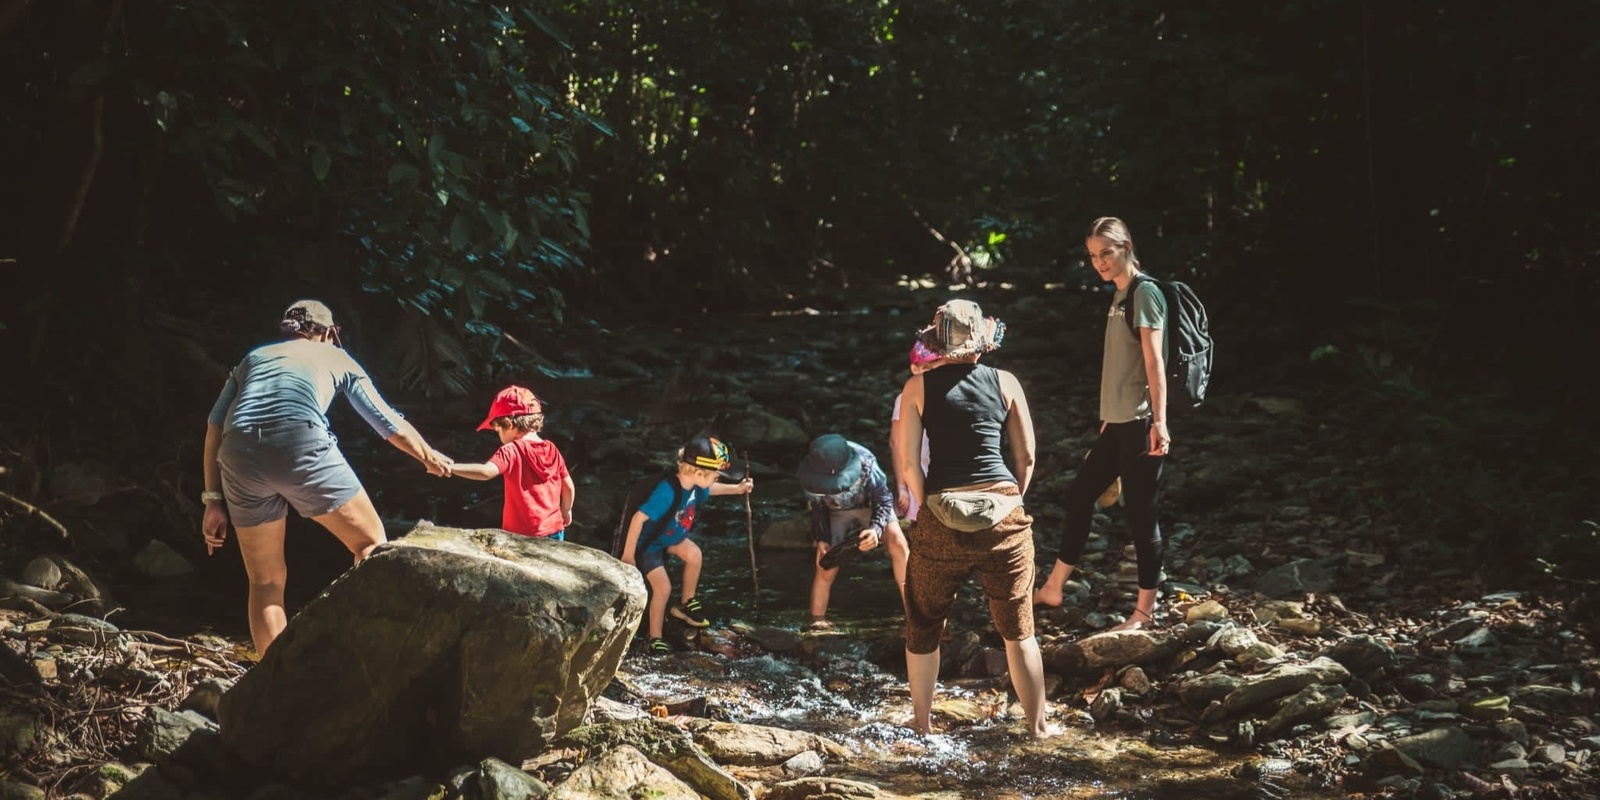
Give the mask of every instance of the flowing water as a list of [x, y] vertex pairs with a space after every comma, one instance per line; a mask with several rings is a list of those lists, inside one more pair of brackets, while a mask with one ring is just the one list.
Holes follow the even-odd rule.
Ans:
[[[800, 631], [805, 621], [812, 566], [809, 552], [759, 551], [760, 596], [754, 594], [743, 509], [721, 497], [703, 513], [705, 566], [700, 594], [717, 623], [700, 634], [669, 620], [667, 635], [684, 649], [669, 656], [631, 656], [622, 673], [642, 704], [673, 705], [704, 696], [708, 715], [724, 720], [810, 731], [842, 743], [855, 755], [846, 765], [827, 767], [826, 775], [870, 782], [894, 795], [928, 798], [1127, 798], [1131, 800], [1186, 798], [1336, 797], [1340, 794], [1313, 789], [1305, 776], [1262, 777], [1260, 756], [1195, 745], [1190, 738], [1156, 728], [1143, 731], [1099, 730], [1081, 707], [1064, 707], [1071, 698], [1051, 699], [1050, 714], [1061, 734], [1040, 742], [1028, 737], [1005, 678], [940, 680], [935, 704], [960, 699], [959, 708], [980, 717], [969, 722], [936, 715], [936, 734], [920, 737], [904, 726], [911, 714], [898, 635], [903, 619], [886, 557], [859, 557], [846, 566], [834, 586], [829, 614], [834, 631], [806, 634], [800, 653], [772, 656], [737, 634], [760, 624]], [[951, 631], [987, 631], [987, 608], [975, 580], [959, 598], [950, 623]], [[1296, 778], [1292, 791], [1282, 784]]]

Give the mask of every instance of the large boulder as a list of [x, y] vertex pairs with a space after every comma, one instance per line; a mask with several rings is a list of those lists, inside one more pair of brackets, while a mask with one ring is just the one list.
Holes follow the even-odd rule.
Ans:
[[645, 609], [646, 590], [638, 571], [600, 551], [572, 543], [515, 536], [501, 531], [442, 528], [423, 521], [409, 535], [384, 545], [340, 578], [297, 615], [260, 661], [221, 698], [218, 710], [224, 745], [244, 762], [274, 778], [307, 784], [391, 779], [494, 757], [515, 765], [543, 750], [550, 740], [581, 724], [590, 703], [612, 679]]

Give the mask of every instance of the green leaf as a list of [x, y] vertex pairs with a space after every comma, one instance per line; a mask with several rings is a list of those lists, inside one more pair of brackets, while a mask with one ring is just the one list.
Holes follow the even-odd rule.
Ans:
[[388, 173], [388, 181], [391, 186], [400, 186], [415, 187], [420, 180], [420, 172], [415, 165], [402, 162], [393, 166]]
[[429, 164], [434, 170], [438, 170], [442, 169], [441, 159], [445, 152], [444, 145], [444, 135], [437, 131], [429, 136], [427, 148], [427, 159]]
[[471, 250], [471, 225], [466, 213], [457, 213], [450, 227], [450, 242], [452, 249], [462, 253]]
[[236, 121], [236, 129], [265, 154], [269, 156], [275, 156], [275, 149], [270, 141], [255, 126], [243, 121]]
[[311, 166], [314, 177], [319, 181], [325, 181], [331, 167], [331, 157], [327, 149], [318, 144], [312, 147], [311, 160]]
[[522, 133], [528, 133], [532, 131], [532, 127], [520, 117], [514, 116], [510, 118], [514, 126]]

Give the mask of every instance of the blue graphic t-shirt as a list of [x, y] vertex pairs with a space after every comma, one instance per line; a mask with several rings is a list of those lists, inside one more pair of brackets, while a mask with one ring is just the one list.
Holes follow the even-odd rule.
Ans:
[[[709, 496], [709, 490], [697, 486], [688, 490], [681, 507], [657, 537], [647, 542], [642, 541], [636, 546], [641, 550], [661, 550], [683, 541], [693, 528], [698, 505]], [[673, 504], [675, 492], [667, 480], [678, 480], [672, 477], [659, 483], [639, 509], [649, 518], [641, 532], [641, 537], [647, 536], [661, 516], [667, 513]]]

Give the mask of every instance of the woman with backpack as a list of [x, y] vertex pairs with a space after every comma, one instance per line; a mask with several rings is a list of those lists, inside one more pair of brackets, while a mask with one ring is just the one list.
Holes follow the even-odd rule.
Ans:
[[1089, 533], [1096, 498], [1120, 477], [1127, 522], [1136, 548], [1139, 592], [1133, 614], [1114, 630], [1136, 629], [1153, 622], [1163, 549], [1158, 522], [1158, 485], [1172, 439], [1167, 427], [1168, 391], [1165, 339], [1169, 329], [1167, 299], [1156, 283], [1142, 275], [1129, 229], [1121, 219], [1103, 216], [1093, 222], [1085, 241], [1090, 260], [1101, 279], [1116, 286], [1104, 333], [1104, 350], [1101, 379], [1099, 436], [1066, 492], [1062, 546], [1048, 578], [1032, 597], [1035, 605], [1060, 606], [1064, 584], [1077, 565]]

